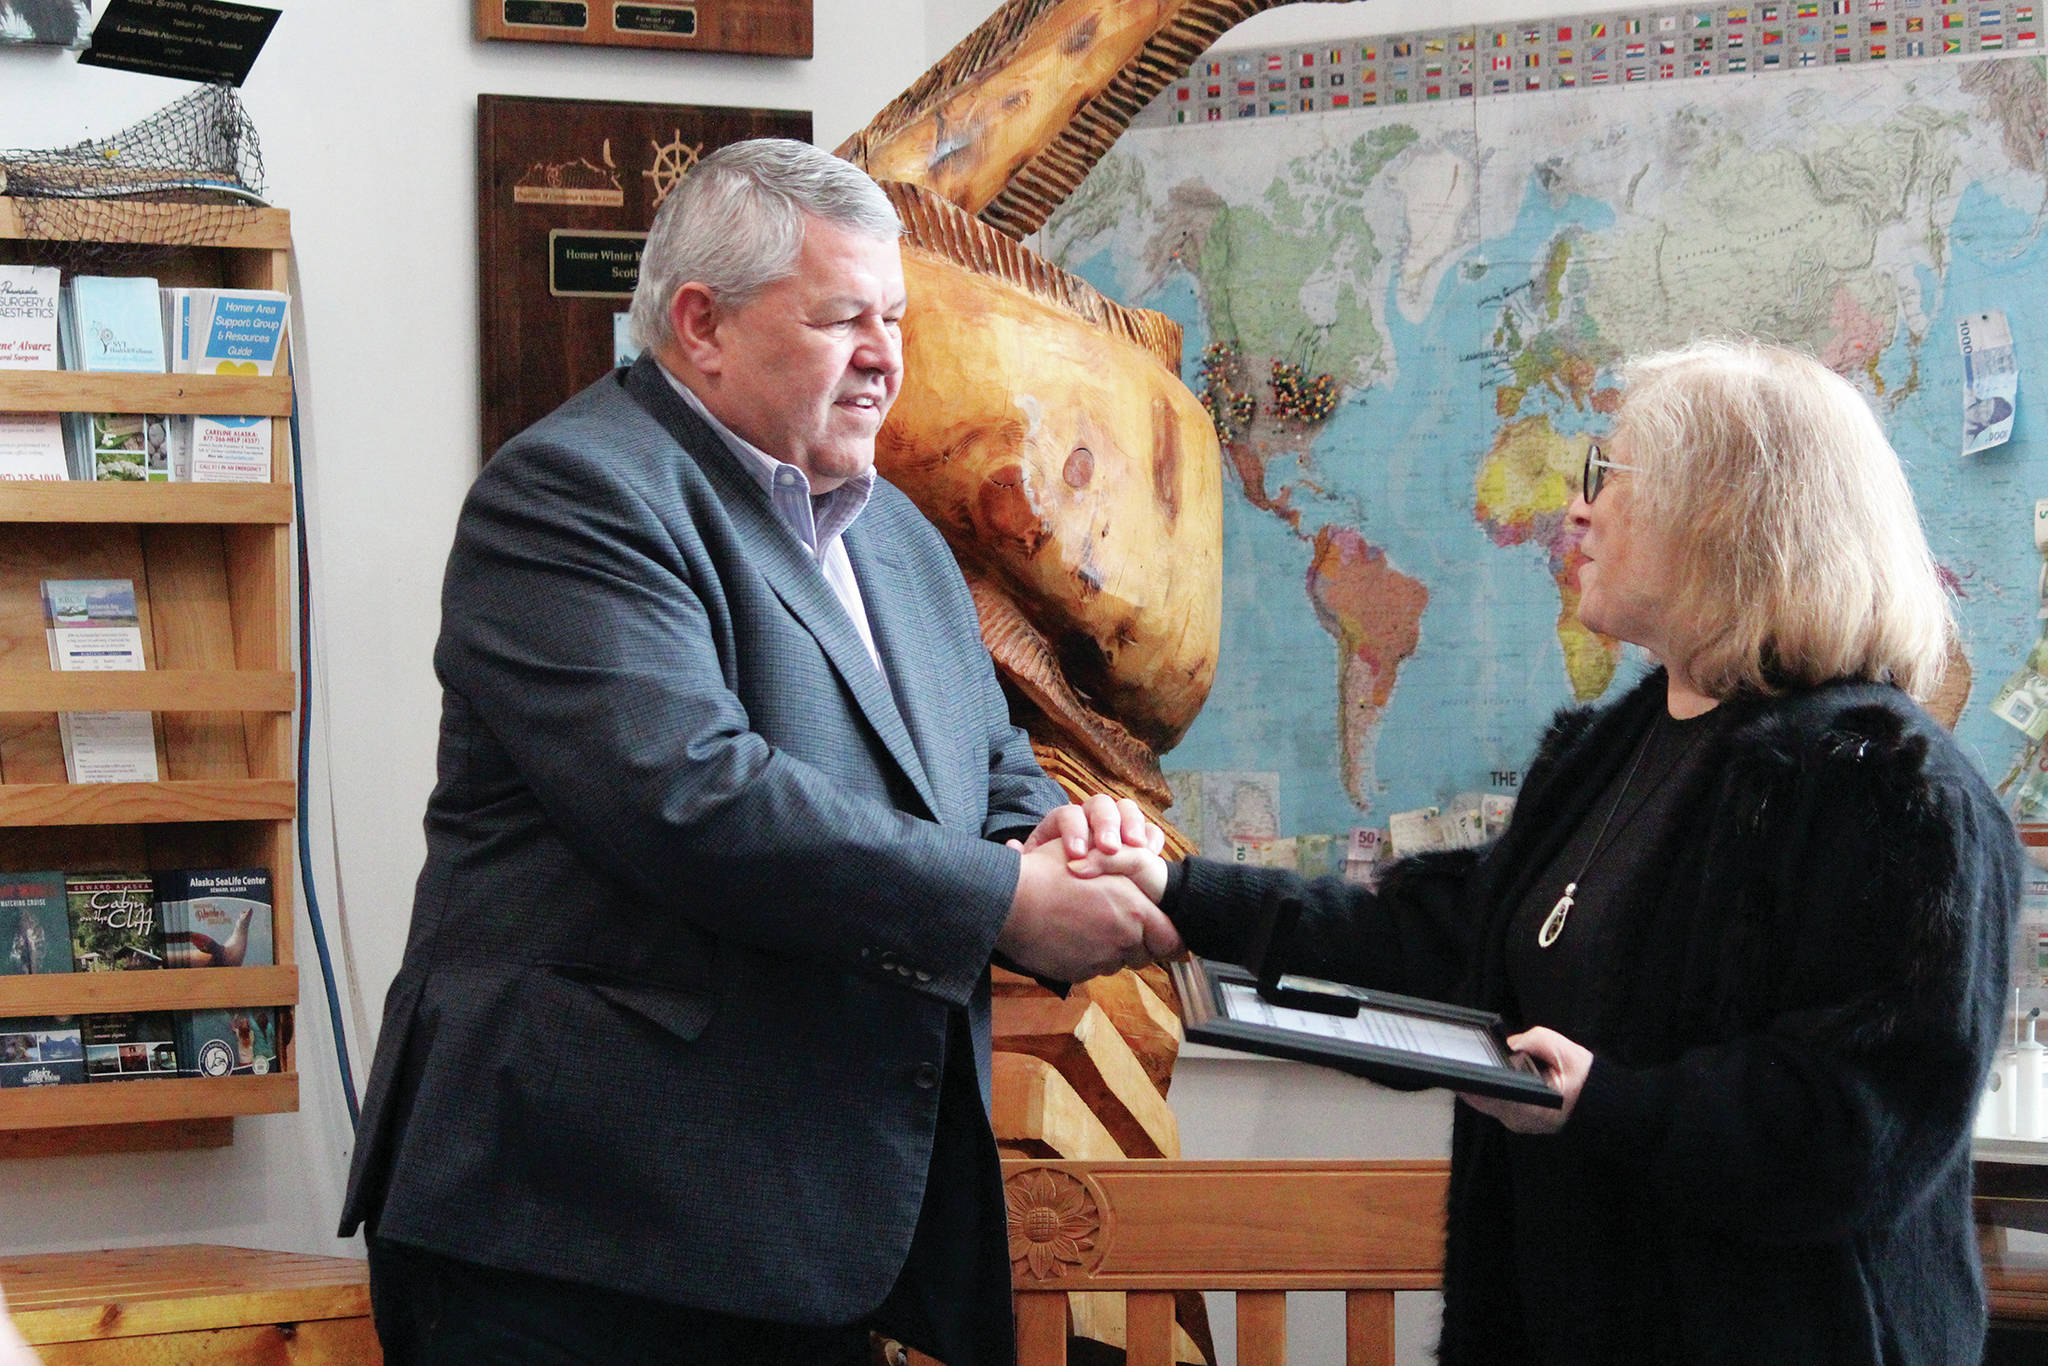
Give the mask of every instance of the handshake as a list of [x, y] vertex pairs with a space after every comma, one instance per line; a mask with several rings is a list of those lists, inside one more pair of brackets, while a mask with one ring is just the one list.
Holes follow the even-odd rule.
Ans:
[[1038, 976], [1072, 982], [1177, 956], [1185, 950], [1180, 935], [1157, 905], [1165, 889], [1164, 832], [1146, 819], [1135, 803], [1099, 794], [1049, 813], [1027, 840], [1009, 842], [1022, 856], [1018, 885], [995, 947], [1017, 965]]

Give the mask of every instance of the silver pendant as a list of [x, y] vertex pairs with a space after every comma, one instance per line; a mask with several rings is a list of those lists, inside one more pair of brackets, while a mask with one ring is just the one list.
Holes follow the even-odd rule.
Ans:
[[1576, 881], [1568, 884], [1563, 894], [1555, 904], [1540, 928], [1537, 938], [1539, 947], [1546, 949], [1552, 946], [1561, 934], [1574, 903]]

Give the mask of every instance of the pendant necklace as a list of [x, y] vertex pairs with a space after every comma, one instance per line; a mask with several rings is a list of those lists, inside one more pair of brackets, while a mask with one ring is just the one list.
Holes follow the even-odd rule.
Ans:
[[1653, 721], [1652, 728], [1634, 757], [1617, 797], [1604, 818], [1591, 849], [1582, 862], [1576, 876], [1568, 882], [1562, 894], [1542, 923], [1537, 935], [1538, 947], [1549, 949], [1561, 935], [1574, 904], [1577, 886], [1601, 851], [1618, 812], [1626, 800], [1630, 789], [1644, 758], [1653, 746], [1665, 714], [1661, 708]]

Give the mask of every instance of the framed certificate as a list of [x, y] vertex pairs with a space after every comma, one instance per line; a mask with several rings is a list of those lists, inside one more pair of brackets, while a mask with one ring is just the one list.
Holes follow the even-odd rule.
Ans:
[[736, 140], [775, 136], [809, 142], [813, 126], [808, 112], [482, 94], [478, 96], [478, 199], [482, 457], [616, 366], [632, 359], [622, 323], [637, 282], [641, 249], [659, 204], [707, 153]]
[[1186, 1038], [1223, 1048], [1308, 1062], [1400, 1086], [1440, 1087], [1560, 1109], [1562, 1096], [1542, 1077], [1538, 1064], [1504, 1046], [1500, 1017], [1488, 1012], [1291, 975], [1264, 986], [1253, 973], [1235, 966], [1192, 957], [1170, 965], [1183, 1004]]

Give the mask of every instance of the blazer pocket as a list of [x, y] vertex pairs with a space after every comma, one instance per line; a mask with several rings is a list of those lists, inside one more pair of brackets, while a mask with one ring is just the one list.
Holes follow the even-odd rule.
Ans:
[[714, 1012], [715, 1003], [709, 997], [693, 993], [660, 988], [591, 982], [586, 984], [592, 992], [627, 1012], [637, 1015], [683, 1041], [694, 1041], [703, 1031]]
[[684, 1042], [698, 1039], [714, 1013], [717, 1003], [714, 996], [687, 988], [601, 976], [582, 965], [550, 965], [558, 976], [586, 990], [619, 1009], [636, 1016]]

